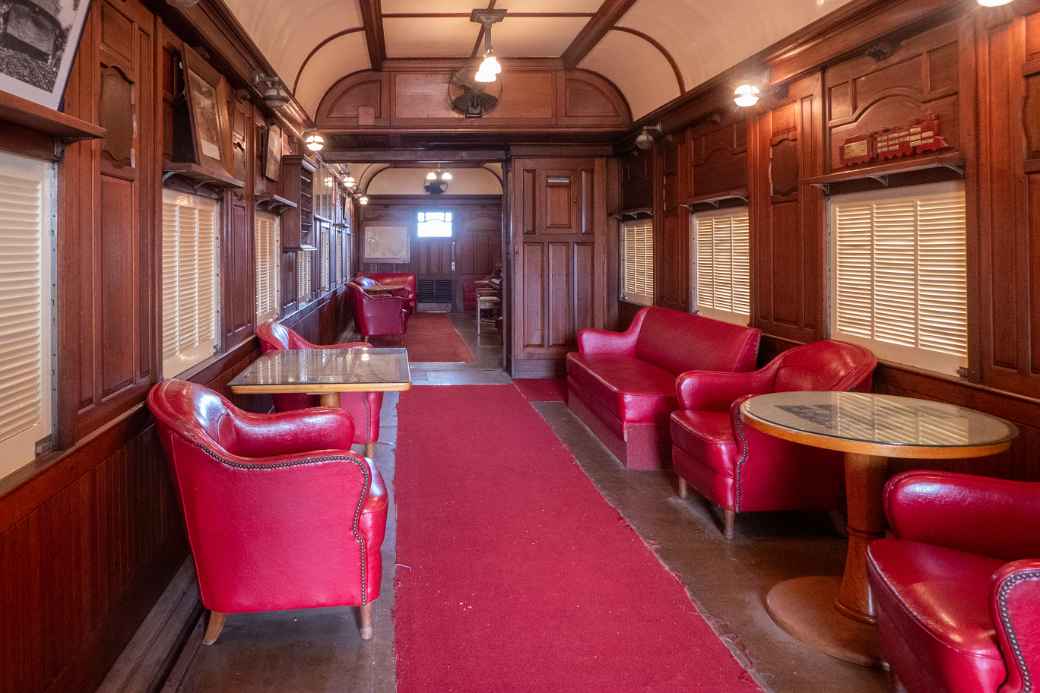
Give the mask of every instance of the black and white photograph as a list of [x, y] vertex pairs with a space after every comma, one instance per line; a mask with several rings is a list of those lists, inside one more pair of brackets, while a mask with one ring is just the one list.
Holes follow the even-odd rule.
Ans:
[[58, 109], [89, 5], [89, 0], [0, 0], [0, 89], [53, 109]]

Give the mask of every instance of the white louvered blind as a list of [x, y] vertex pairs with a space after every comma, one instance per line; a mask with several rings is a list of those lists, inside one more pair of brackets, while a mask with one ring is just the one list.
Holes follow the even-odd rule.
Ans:
[[625, 222], [621, 228], [622, 273], [622, 300], [643, 305], [652, 305], [654, 300], [654, 242], [652, 221], [648, 219]]
[[741, 207], [693, 215], [694, 249], [692, 275], [696, 279], [693, 283], [694, 301], [698, 311], [709, 316], [747, 325], [750, 315], [750, 253], [748, 208]]
[[333, 236], [334, 254], [334, 285], [337, 287], [342, 285], [344, 277], [344, 256], [343, 252], [344, 246], [343, 240], [345, 236], [345, 230], [341, 229], [336, 229]]
[[52, 418], [51, 371], [51, 302], [52, 288], [51, 255], [53, 244], [50, 204], [52, 169], [48, 164], [0, 152], [0, 309], [3, 319], [0, 323], [0, 478], [35, 459], [36, 443], [50, 434]]
[[163, 196], [162, 260], [163, 290], [162, 317], [163, 377], [173, 377], [212, 355], [217, 350], [218, 288], [217, 263], [219, 223], [219, 204], [214, 200], [165, 189]]
[[967, 270], [965, 196], [962, 183], [920, 186], [898, 190], [833, 197], [831, 203], [832, 265], [833, 269], [832, 336], [868, 346], [881, 358], [941, 372], [954, 373], [967, 362]]
[[256, 310], [258, 324], [278, 317], [280, 310], [280, 267], [281, 255], [279, 219], [273, 215], [262, 213], [257, 213], [255, 221], [256, 290]]
[[312, 261], [313, 251], [299, 251], [297, 257], [296, 273], [297, 283], [297, 301], [301, 305], [310, 301], [312, 290]]
[[330, 229], [325, 225], [320, 232], [319, 248], [320, 256], [320, 288], [322, 292], [326, 291], [330, 288], [331, 280], [331, 260]]

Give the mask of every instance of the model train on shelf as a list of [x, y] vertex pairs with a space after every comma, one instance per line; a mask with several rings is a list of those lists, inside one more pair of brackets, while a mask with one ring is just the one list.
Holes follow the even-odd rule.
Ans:
[[848, 138], [840, 148], [842, 166], [855, 166], [880, 161], [888, 161], [941, 150], [950, 146], [940, 132], [939, 116], [929, 116], [911, 123], [908, 127], [889, 128], [864, 135]]

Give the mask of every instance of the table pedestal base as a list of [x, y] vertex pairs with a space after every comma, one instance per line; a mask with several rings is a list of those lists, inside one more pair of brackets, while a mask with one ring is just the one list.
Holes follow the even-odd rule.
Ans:
[[881, 665], [880, 650], [876, 626], [851, 619], [838, 611], [834, 606], [841, 584], [841, 577], [813, 576], [792, 579], [777, 584], [769, 592], [766, 599], [767, 608], [774, 621], [792, 636], [833, 657], [863, 666], [873, 667]]

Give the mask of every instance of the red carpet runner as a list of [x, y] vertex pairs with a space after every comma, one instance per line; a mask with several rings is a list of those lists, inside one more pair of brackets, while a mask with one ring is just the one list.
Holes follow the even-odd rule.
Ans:
[[398, 688], [401, 693], [530, 691], [599, 693], [645, 691], [757, 691], [755, 684], [692, 606], [679, 582], [663, 568], [618, 513], [607, 504], [542, 419], [511, 384], [486, 386], [418, 387], [401, 395], [395, 483], [398, 518], [395, 624]]
[[446, 314], [428, 313], [415, 313], [409, 320], [407, 332], [404, 338], [404, 343], [409, 353], [409, 360], [413, 362], [468, 362], [473, 360], [473, 355], [454, 327], [450, 319]]

